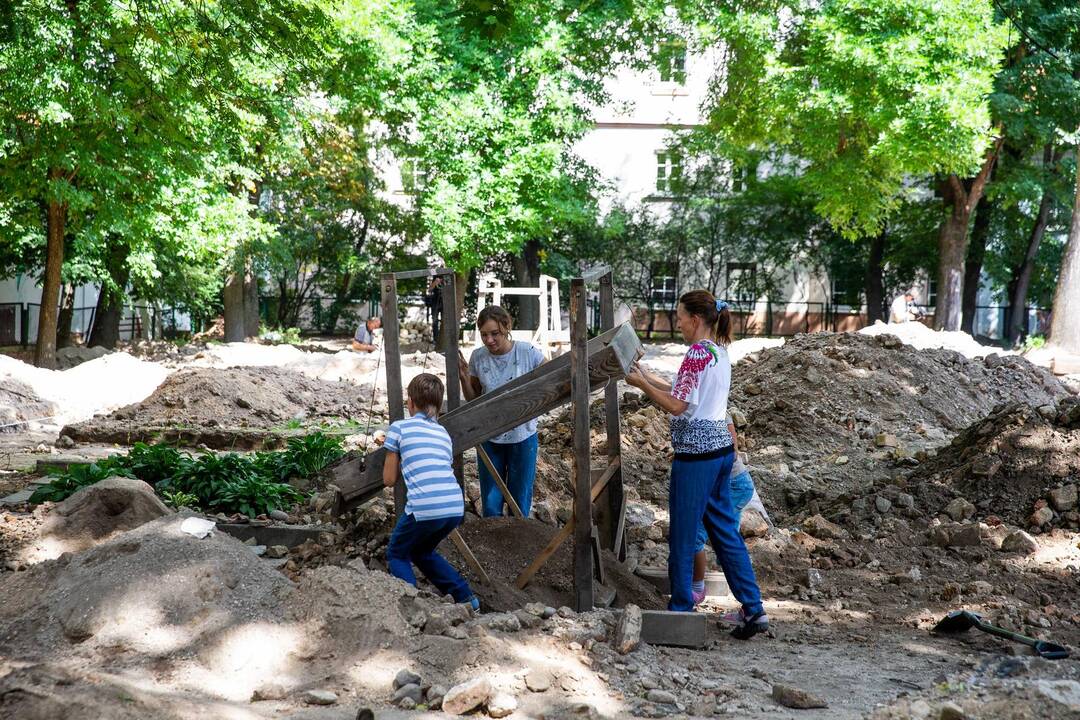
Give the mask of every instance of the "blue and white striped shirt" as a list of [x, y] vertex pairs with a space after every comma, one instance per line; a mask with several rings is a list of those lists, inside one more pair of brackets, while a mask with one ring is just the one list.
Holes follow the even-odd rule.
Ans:
[[448, 432], [433, 419], [422, 413], [418, 413], [409, 418], [394, 422], [388, 430], [384, 446], [386, 450], [399, 453], [401, 462], [401, 470], [407, 490], [407, 499], [404, 512], [413, 515], [417, 521], [459, 517], [465, 513], [462, 491], [453, 473], [452, 460], [452, 444]]

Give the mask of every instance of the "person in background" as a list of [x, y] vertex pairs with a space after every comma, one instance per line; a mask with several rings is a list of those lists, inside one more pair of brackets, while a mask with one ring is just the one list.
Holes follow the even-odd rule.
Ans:
[[383, 485], [389, 488], [395, 485], [400, 470], [406, 489], [406, 506], [391, 535], [387, 551], [388, 568], [391, 574], [415, 586], [417, 580], [412, 568], [414, 564], [441, 593], [451, 595], [457, 603], [467, 603], [474, 611], [479, 609], [479, 603], [466, 581], [436, 550], [441, 541], [461, 524], [464, 514], [464, 498], [452, 468], [452, 444], [448, 432], [438, 422], [438, 414], [443, 402], [445, 388], [441, 380], [432, 374], [422, 372], [410, 382], [407, 389], [407, 408], [411, 417], [391, 423], [383, 447], [387, 450], [383, 470]]
[[[469, 402], [533, 370], [544, 362], [541, 351], [530, 343], [512, 340], [512, 318], [506, 310], [498, 306], [485, 306], [478, 315], [477, 324], [483, 345], [473, 351], [468, 361], [459, 354], [459, 373], [464, 395]], [[535, 419], [484, 442], [482, 446], [525, 518], [530, 515], [538, 449], [537, 423]], [[504, 498], [485, 462], [478, 462], [483, 517], [504, 515]]]
[[367, 320], [358, 327], [352, 341], [351, 346], [354, 351], [369, 353], [377, 350], [374, 340], [374, 331], [380, 328], [382, 324], [380, 317], [372, 317]]
[[727, 428], [727, 404], [731, 383], [731, 364], [726, 347], [731, 343], [731, 317], [727, 304], [703, 289], [683, 294], [677, 309], [678, 325], [685, 341], [690, 345], [673, 385], [635, 365], [625, 381], [643, 390], [652, 402], [671, 414], [671, 434], [674, 453], [669, 488], [669, 576], [671, 592], [669, 611], [695, 611], [692, 583], [698, 526], [703, 523], [733, 594], [741, 605], [731, 634], [738, 639], [748, 639], [768, 629], [768, 620], [746, 546], [741, 535], [731, 496], [730, 473], [735, 457], [734, 441]]
[[432, 328], [432, 335], [433, 341], [436, 346], [440, 346], [440, 325], [442, 309], [442, 294], [443, 278], [440, 276], [434, 276], [431, 280], [427, 292], [424, 297], [424, 303], [427, 309], [430, 323]]
[[889, 324], [899, 324], [917, 320], [921, 315], [914, 303], [915, 296], [913, 290], [907, 290], [902, 294], [897, 296], [893, 301], [890, 307]]

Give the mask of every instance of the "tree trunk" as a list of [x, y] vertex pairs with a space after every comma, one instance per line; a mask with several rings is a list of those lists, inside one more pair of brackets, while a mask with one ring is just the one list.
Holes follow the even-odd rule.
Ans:
[[[542, 246], [538, 240], [530, 240], [524, 244], [522, 253], [511, 256], [515, 273], [515, 283], [520, 287], [539, 287], [540, 263], [539, 254]], [[518, 327], [531, 330], [539, 326], [539, 298], [531, 296], [518, 296]]]
[[978, 301], [978, 294], [989, 232], [991, 211], [991, 205], [984, 194], [976, 206], [971, 236], [964, 268], [964, 282], [962, 294], [962, 309], [961, 330], [974, 335], [974, 323]]
[[[1009, 294], [1009, 309], [1006, 330], [1007, 346], [1013, 347], [1027, 333], [1027, 301], [1036, 258], [1047, 228], [1053, 204], [1052, 194], [1044, 189], [1036, 219], [1031, 231], [1025, 256]], [[1044, 151], [1044, 163], [1048, 164], [1055, 163], [1059, 156], [1053, 152], [1052, 147], [1048, 144]]]
[[110, 243], [107, 269], [115, 289], [109, 289], [108, 284], [103, 283], [99, 294], [94, 323], [87, 346], [101, 346], [113, 350], [120, 339], [120, 324], [123, 312], [124, 294], [129, 275], [127, 260], [129, 246], [123, 241]]
[[58, 350], [69, 346], [71, 342], [74, 308], [75, 287], [73, 283], [64, 283], [62, 286], [56, 336], [56, 346]]
[[[53, 368], [57, 365], [55, 357], [59, 293], [61, 281], [61, 273], [64, 257], [64, 237], [67, 214], [67, 205], [55, 199], [49, 199], [47, 207], [47, 245], [37, 337], [34, 359], [38, 367]], [[60, 169], [54, 168], [49, 171], [49, 184], [61, 180], [62, 176]]]
[[1074, 205], [1068, 237], [1061, 263], [1061, 267], [1053, 304], [1049, 340], [1049, 344], [1066, 352], [1080, 354], [1080, 172], [1077, 172]]
[[260, 322], [258, 277], [251, 268], [249, 263], [248, 269], [245, 274], [244, 283], [244, 319], [245, 337], [258, 337], [260, 329]]
[[224, 321], [224, 341], [229, 342], [243, 342], [245, 338], [244, 287], [243, 273], [232, 272], [227, 278], [223, 289]]
[[871, 238], [869, 253], [864, 282], [867, 310], [867, 319], [869, 324], [873, 324], [879, 320], [884, 320], [885, 293], [883, 272], [884, 268], [884, 255], [887, 242], [887, 230], [883, 228], [881, 232]]

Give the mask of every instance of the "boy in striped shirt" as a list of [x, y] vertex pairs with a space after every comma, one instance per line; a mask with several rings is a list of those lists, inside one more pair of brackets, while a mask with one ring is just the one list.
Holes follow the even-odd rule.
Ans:
[[389, 570], [391, 574], [415, 586], [418, 582], [412, 568], [413, 563], [443, 594], [450, 594], [456, 602], [469, 604], [476, 611], [480, 604], [466, 581], [436, 550], [438, 544], [462, 523], [464, 512], [463, 496], [452, 469], [452, 442], [447, 432], [436, 420], [443, 401], [444, 385], [435, 375], [424, 373], [413, 378], [407, 389], [407, 407], [411, 417], [393, 423], [387, 432], [384, 447], [387, 452], [382, 473], [385, 487], [394, 487], [400, 469], [407, 491], [406, 506], [391, 535], [387, 552]]

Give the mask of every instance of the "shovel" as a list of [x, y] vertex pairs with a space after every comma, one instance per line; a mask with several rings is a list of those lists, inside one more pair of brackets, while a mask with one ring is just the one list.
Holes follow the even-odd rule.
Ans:
[[997, 627], [983, 621], [980, 615], [966, 610], [957, 610], [950, 613], [934, 627], [934, 632], [945, 633], [959, 633], [975, 628], [993, 635], [1018, 642], [1033, 648], [1036, 654], [1043, 658], [1052, 660], [1065, 659], [1070, 656], [1069, 650], [1062, 646], [1054, 643], [1042, 641]]

